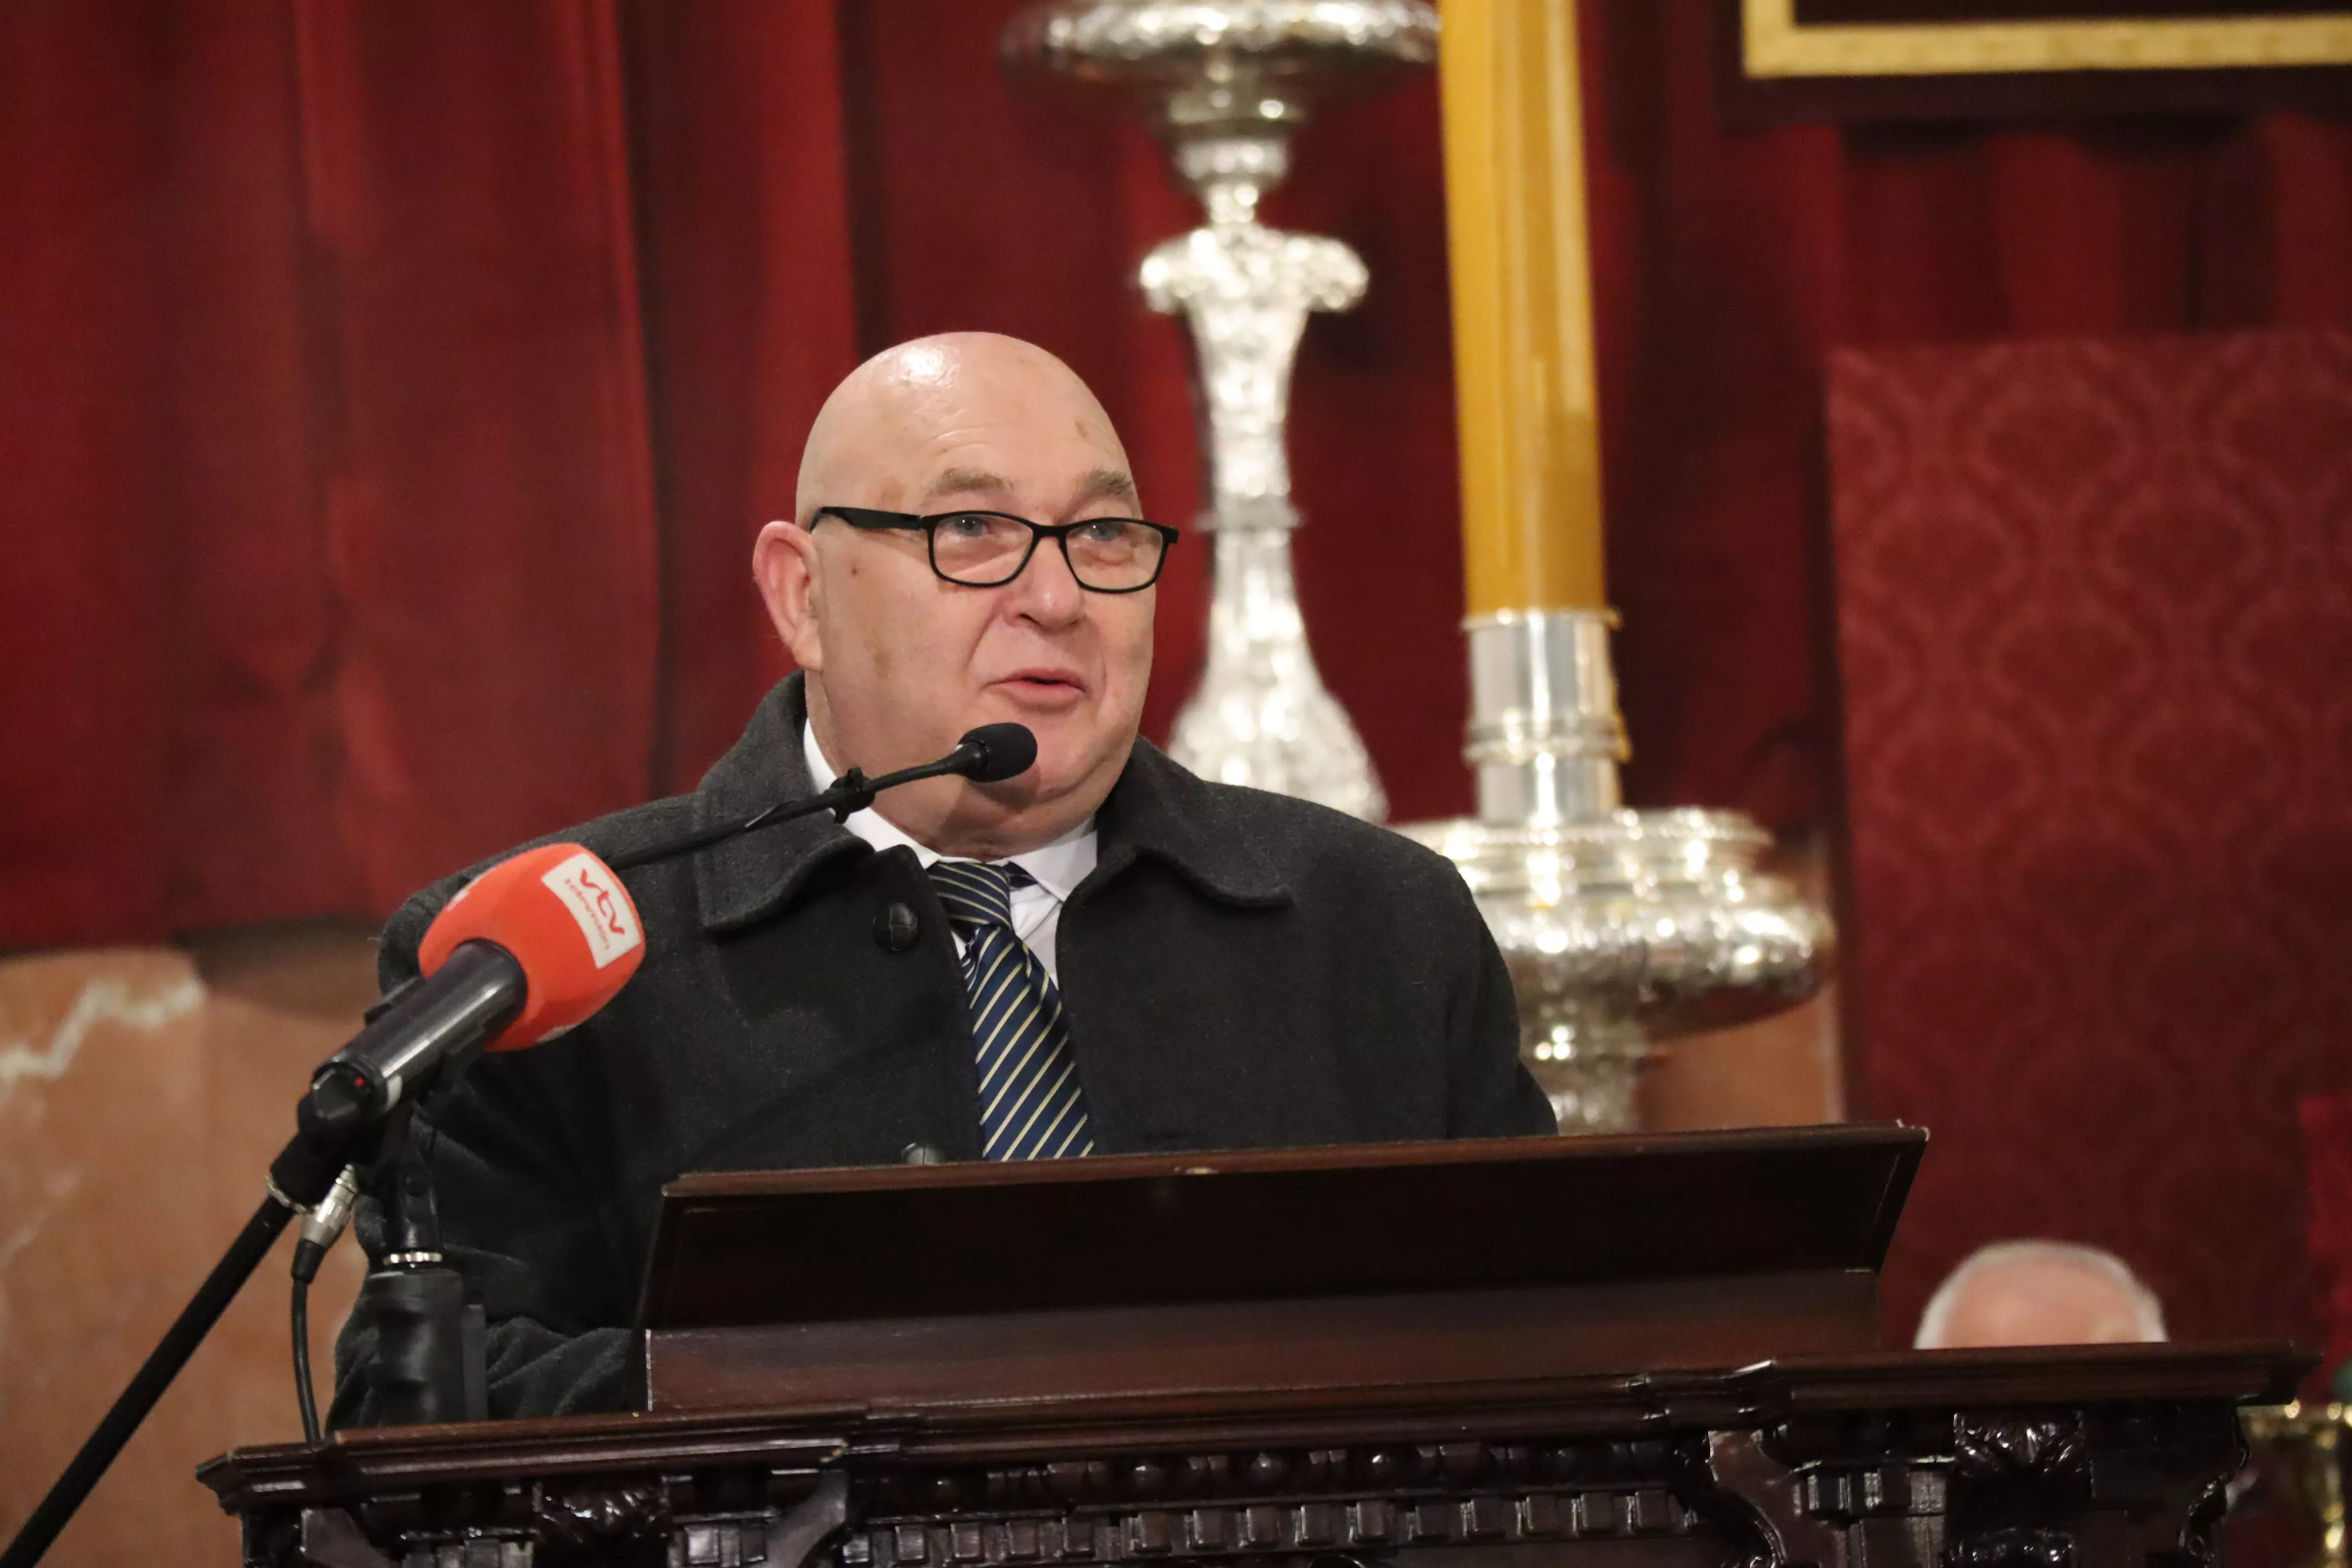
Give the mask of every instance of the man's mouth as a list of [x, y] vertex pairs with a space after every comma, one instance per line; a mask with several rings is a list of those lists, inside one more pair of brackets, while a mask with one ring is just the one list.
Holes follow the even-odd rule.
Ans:
[[1084, 682], [1074, 671], [1034, 668], [1015, 671], [997, 683], [1024, 694], [1043, 697], [1084, 695], [1086, 689]]

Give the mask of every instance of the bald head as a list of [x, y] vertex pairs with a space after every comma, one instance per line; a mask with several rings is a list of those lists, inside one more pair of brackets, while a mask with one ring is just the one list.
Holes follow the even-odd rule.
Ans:
[[[876, 807], [908, 835], [943, 854], [993, 859], [1046, 844], [1087, 821], [1120, 774], [1135, 741], [1150, 672], [1155, 588], [1108, 593], [1082, 587], [1070, 565], [1068, 536], [1030, 535], [1031, 552], [1009, 580], [984, 586], [942, 577], [933, 566], [933, 527], [952, 547], [1019, 521], [1038, 527], [1139, 517], [1140, 506], [1123, 448], [1097, 399], [1067, 366], [1040, 347], [997, 334], [970, 332], [923, 338], [887, 351], [856, 368], [825, 401], [805, 446], [792, 520], [769, 523], [755, 548], [754, 568], [773, 624], [805, 676], [811, 729], [831, 767], [879, 773], [938, 757], [971, 727], [1007, 721], [1027, 725], [1039, 740], [1037, 763], [1019, 779], [984, 787], [946, 778], [892, 791]], [[1152, 531], [1116, 527], [1085, 531], [1084, 550]]]
[[[859, 365], [831, 394], [816, 416], [804, 447], [794, 501], [794, 517], [805, 528], [820, 505], [859, 504], [888, 510], [924, 510], [949, 489], [929, 496], [906, 494], [909, 479], [896, 470], [910, 445], [931, 445], [978, 413], [1022, 405], [1067, 421], [1075, 437], [1097, 449], [1104, 459], [1089, 476], [1092, 500], [1113, 501], [1130, 512], [1140, 509], [1125, 454], [1109, 418], [1088, 387], [1057, 356], [1022, 340], [990, 332], [954, 332], [917, 339], [884, 351]], [[923, 487], [928, 491], [960, 479], [1010, 478], [950, 462]]]
[[1948, 1276], [1929, 1303], [1914, 1342], [1922, 1349], [2087, 1343], [2156, 1342], [2167, 1338], [2160, 1303], [2119, 1258], [2103, 1250], [2070, 1243], [2032, 1240], [1993, 1244], [1971, 1255]]

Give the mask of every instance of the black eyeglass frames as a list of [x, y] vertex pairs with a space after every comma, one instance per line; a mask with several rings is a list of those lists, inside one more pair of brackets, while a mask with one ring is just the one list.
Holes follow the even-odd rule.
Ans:
[[940, 578], [959, 585], [989, 588], [1011, 583], [1025, 569], [1041, 539], [1051, 538], [1060, 546], [1076, 581], [1087, 591], [1108, 594], [1136, 593], [1151, 586], [1160, 574], [1169, 548], [1180, 537], [1178, 529], [1138, 519], [1109, 517], [1045, 525], [1005, 513], [973, 510], [920, 515], [859, 508], [829, 506], [817, 509], [810, 526], [829, 516], [863, 531], [919, 531], [926, 533], [931, 568]]

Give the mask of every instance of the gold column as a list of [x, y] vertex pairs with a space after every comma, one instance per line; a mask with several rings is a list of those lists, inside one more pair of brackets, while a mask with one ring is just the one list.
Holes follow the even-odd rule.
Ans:
[[1601, 476], [1576, 8], [1573, 0], [1446, 0], [1441, 60], [1468, 610], [1472, 618], [1525, 609], [1596, 609], [1604, 606]]

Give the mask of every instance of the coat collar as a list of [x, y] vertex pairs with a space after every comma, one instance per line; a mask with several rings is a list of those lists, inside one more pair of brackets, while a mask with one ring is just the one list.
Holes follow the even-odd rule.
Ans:
[[[1225, 792], [1203, 783], [1140, 737], [1098, 816], [1099, 849], [1097, 868], [1080, 891], [1116, 878], [1142, 858], [1161, 862], [1211, 899], [1240, 907], [1277, 907], [1293, 901], [1286, 858]], [[738, 929], [780, 910], [797, 896], [818, 868], [844, 855], [872, 853], [866, 844], [825, 816], [803, 818], [722, 843], [693, 858], [701, 924], [712, 931]], [[698, 829], [741, 819], [772, 804], [814, 793], [799, 739], [806, 720], [803, 677], [796, 671], [764, 697], [740, 740], [705, 776], [695, 797], [694, 818]]]

